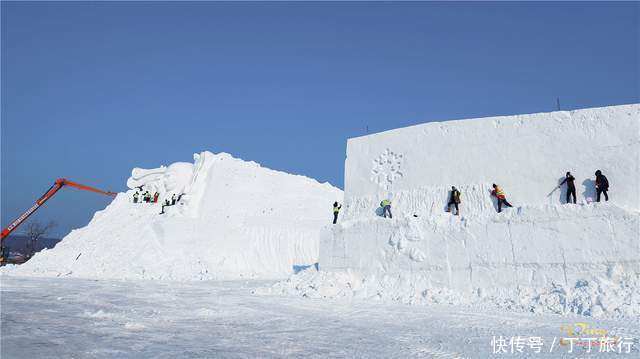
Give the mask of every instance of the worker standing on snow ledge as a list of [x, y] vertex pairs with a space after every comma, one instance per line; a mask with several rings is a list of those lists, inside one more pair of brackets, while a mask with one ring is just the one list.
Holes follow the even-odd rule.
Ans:
[[566, 202], [566, 203], [570, 203], [570, 199], [572, 195], [573, 198], [573, 202], [575, 205], [576, 201], [576, 190], [575, 185], [574, 183], [575, 179], [571, 174], [570, 172], [567, 172], [565, 178], [558, 186], [559, 189], [566, 181], [567, 185]]
[[136, 191], [133, 196], [133, 203], [138, 203], [139, 195], [138, 191]]
[[461, 194], [459, 190], [454, 186], [452, 186], [449, 201], [447, 205], [447, 212], [450, 212], [450, 209], [451, 205], [454, 205], [456, 211], [455, 215], [459, 215], [459, 204], [461, 203], [460, 198]]
[[165, 213], [164, 208], [171, 205], [170, 204], [170, 203], [168, 199], [165, 199], [163, 206], [162, 204], [161, 213], [159, 214], [163, 214]]
[[157, 192], [155, 192], [153, 198], [153, 203], [157, 203], [158, 201], [159, 193]]
[[392, 216], [390, 208], [391, 208], [391, 201], [384, 199], [380, 204], [380, 205], [383, 209], [383, 217], [386, 218], [388, 213], [390, 219], [392, 219]]
[[171, 205], [175, 205], [176, 201], [176, 198], [174, 193], [171, 198]]
[[507, 207], [512, 207], [512, 205], [507, 202], [505, 194], [499, 186], [495, 184], [491, 186], [495, 189], [490, 193], [493, 195], [497, 198], [498, 209], [498, 213], [501, 213], [502, 205], [503, 204]]
[[600, 203], [600, 197], [603, 193], [605, 197], [605, 201], [608, 201], [608, 196], [607, 192], [609, 188], [609, 183], [606, 177], [606, 175], [605, 177], [599, 169], [595, 173], [596, 179], [595, 183], [596, 189], [596, 201]]
[[341, 208], [341, 204], [340, 206], [336, 200], [333, 205], [333, 213], [334, 215], [333, 224], [336, 224], [337, 222], [339, 212]]

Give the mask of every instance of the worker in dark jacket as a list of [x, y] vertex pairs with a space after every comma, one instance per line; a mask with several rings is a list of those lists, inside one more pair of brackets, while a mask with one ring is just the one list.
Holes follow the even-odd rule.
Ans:
[[138, 203], [139, 195], [140, 194], [136, 191], [133, 196], [133, 203]]
[[340, 206], [336, 200], [333, 205], [333, 213], [334, 215], [333, 224], [336, 224], [337, 222], [339, 212], [341, 208], [341, 204]]
[[163, 214], [165, 213], [164, 208], [171, 205], [170, 204], [170, 203], [168, 199], [165, 199], [165, 200], [161, 208], [161, 213], [159, 214]]
[[175, 205], [176, 201], [176, 198], [174, 193], [171, 198], [171, 205]]
[[498, 209], [498, 213], [500, 213], [502, 208], [502, 204], [503, 204], [507, 207], [512, 207], [512, 205], [507, 202], [506, 197], [503, 191], [498, 185], [494, 184], [492, 185], [493, 189], [494, 190], [490, 193], [493, 195], [497, 198]]
[[461, 194], [459, 190], [454, 186], [452, 186], [448, 204], [447, 205], [447, 212], [450, 212], [450, 209], [451, 205], [454, 205], [456, 211], [455, 215], [459, 215], [459, 211], [460, 197]]
[[565, 178], [558, 186], [559, 189], [565, 182], [567, 184], [566, 203], [570, 203], [570, 199], [572, 195], [573, 198], [573, 202], [575, 205], [576, 201], [576, 193], [575, 182], [574, 184], [575, 179], [571, 174], [570, 172], [567, 172]]
[[391, 201], [384, 199], [386, 200], [381, 201], [380, 205], [383, 209], [383, 214], [384, 218], [386, 218], [388, 213], [390, 219], [392, 219], [392, 216], [390, 208], [391, 208]]
[[596, 201], [600, 203], [600, 198], [601, 194], [604, 194], [605, 200], [606, 201], [608, 201], [608, 196], [607, 192], [609, 188], [609, 183], [607, 179], [602, 173], [599, 169], [595, 173], [596, 178], [595, 182], [596, 190]]

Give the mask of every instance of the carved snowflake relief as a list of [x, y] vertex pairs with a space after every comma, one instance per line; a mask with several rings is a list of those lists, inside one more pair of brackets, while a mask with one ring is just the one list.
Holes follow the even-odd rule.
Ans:
[[373, 166], [371, 172], [371, 181], [377, 184], [385, 190], [390, 190], [394, 182], [403, 176], [402, 172], [400, 171], [402, 163], [403, 155], [394, 152], [388, 149], [387, 149], [379, 156], [373, 160]]

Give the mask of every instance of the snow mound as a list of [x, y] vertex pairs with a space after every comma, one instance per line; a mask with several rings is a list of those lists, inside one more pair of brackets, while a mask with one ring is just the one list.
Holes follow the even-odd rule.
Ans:
[[[86, 227], [72, 231], [54, 249], [42, 251], [24, 265], [3, 267], [2, 273], [39, 276], [69, 276], [91, 278], [188, 280], [248, 278], [282, 278], [291, 273], [294, 265], [308, 265], [317, 262], [320, 229], [332, 220], [332, 202], [342, 200], [342, 191], [326, 183], [322, 184], [309, 178], [263, 168], [256, 163], [243, 161], [224, 153], [218, 154], [205, 152], [194, 155], [194, 163], [178, 163], [154, 169], [134, 169], [127, 183], [131, 190], [119, 194], [105, 210], [97, 212]], [[158, 203], [131, 203], [136, 186], [142, 186], [144, 191], [160, 192]], [[174, 195], [178, 198], [182, 194], [175, 206], [165, 207], [165, 214], [160, 214], [162, 203]]]
[[[640, 235], [640, 104], [580, 110], [424, 124], [348, 140], [347, 148], [344, 217], [339, 225], [323, 230], [320, 247], [319, 273], [293, 277], [268, 291], [294, 293], [314, 297], [358, 297], [405, 302], [474, 302], [479, 295], [494, 304], [536, 311], [620, 316], [639, 315]], [[594, 172], [600, 169], [610, 182], [609, 202], [595, 203]], [[575, 176], [579, 205], [564, 204], [566, 186], [555, 189], [568, 170]], [[492, 182], [501, 185], [513, 207], [498, 213], [495, 200], [490, 194]], [[445, 212], [452, 184], [462, 192], [461, 217]], [[393, 220], [379, 217], [379, 202], [384, 199], [392, 200]]]

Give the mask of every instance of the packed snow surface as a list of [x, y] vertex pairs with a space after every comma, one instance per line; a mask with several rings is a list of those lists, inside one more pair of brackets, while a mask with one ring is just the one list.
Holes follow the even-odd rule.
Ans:
[[[568, 312], [596, 316], [640, 316], [640, 104], [591, 109], [424, 124], [348, 140], [345, 174], [345, 207], [343, 220], [332, 228], [323, 230], [320, 248], [319, 272], [311, 271], [276, 285], [270, 292], [299, 294], [317, 297], [350, 297], [413, 303], [440, 301], [456, 303], [486, 300], [509, 307], [515, 306], [534, 311]], [[600, 169], [610, 182], [608, 202], [595, 203], [594, 171]], [[575, 176], [579, 204], [564, 204], [566, 186], [556, 188], [568, 170]], [[497, 214], [495, 198], [489, 195], [492, 183], [500, 184], [513, 206]], [[445, 212], [452, 184], [462, 192], [461, 216]], [[379, 202], [384, 199], [391, 199], [393, 219], [380, 217]]]
[[[4, 359], [43, 358], [312, 358], [558, 358], [637, 358], [640, 354], [640, 322], [620, 319], [604, 319], [510, 312], [472, 305], [458, 306], [435, 304], [427, 306], [410, 306], [394, 303], [366, 303], [343, 300], [325, 300], [252, 295], [252, 290], [268, 284], [260, 281], [188, 281], [184, 282], [87, 280], [74, 278], [47, 279], [3, 276], [0, 290], [2, 330], [0, 356]], [[594, 343], [589, 354], [586, 347], [577, 345], [571, 348], [570, 341], [587, 336], [596, 331], [611, 338], [620, 338], [622, 345], [604, 346]], [[511, 347], [510, 339], [519, 337], [527, 344], [521, 348]], [[527, 345], [538, 337], [542, 346], [537, 354], [537, 347]], [[506, 347], [498, 346], [501, 336], [505, 341]]]
[[[126, 184], [132, 189], [120, 194], [105, 210], [98, 212], [86, 227], [72, 231], [54, 249], [42, 251], [24, 265], [3, 268], [4, 272], [22, 275], [69, 276], [92, 278], [144, 279], [178, 279], [183, 280], [225, 278], [282, 278], [291, 273], [293, 265], [309, 265], [317, 262], [320, 228], [332, 220], [332, 203], [342, 200], [342, 191], [326, 183], [322, 184], [309, 178], [263, 168], [256, 163], [243, 161], [226, 154], [203, 153], [194, 155], [194, 163], [178, 163], [154, 169], [134, 169]], [[142, 184], [142, 192], [160, 193], [158, 203], [133, 203], [132, 196]], [[165, 214], [161, 214], [161, 204], [175, 195], [176, 205], [164, 207]]]

